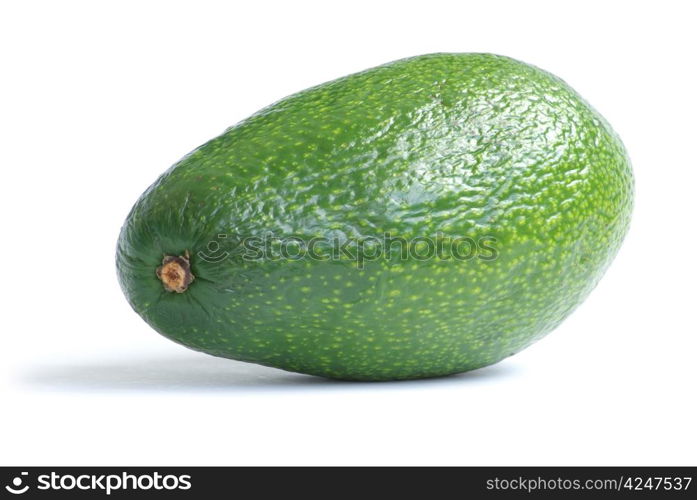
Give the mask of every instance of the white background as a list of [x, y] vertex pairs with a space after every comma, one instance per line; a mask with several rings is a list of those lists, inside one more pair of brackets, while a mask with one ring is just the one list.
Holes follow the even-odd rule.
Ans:
[[[440, 2], [353, 2], [7, 2], [0, 9], [0, 101], [2, 256], [0, 278], [2, 305], [0, 364], [0, 464], [132, 464], [136, 465], [251, 464], [693, 464], [697, 461], [695, 386], [697, 371], [695, 194], [697, 187], [695, 11], [689, 2]], [[439, 380], [373, 384], [333, 382], [211, 357], [184, 349], [155, 334], [127, 305], [115, 278], [114, 251], [119, 228], [136, 198], [163, 171], [184, 154], [265, 105], [309, 86], [398, 58], [437, 51], [496, 52], [535, 64], [564, 78], [611, 122], [629, 149], [636, 175], [636, 206], [631, 230], [617, 259], [590, 298], [557, 331], [524, 352], [490, 368]]]

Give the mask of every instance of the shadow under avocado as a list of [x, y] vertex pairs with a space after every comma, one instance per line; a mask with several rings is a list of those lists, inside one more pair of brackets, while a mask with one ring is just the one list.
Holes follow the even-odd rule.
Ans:
[[151, 391], [155, 392], [200, 391], [234, 391], [244, 390], [255, 391], [267, 389], [283, 390], [287, 389], [302, 390], [339, 390], [349, 388], [401, 388], [428, 385], [458, 384], [488, 381], [514, 375], [517, 370], [515, 364], [504, 362], [469, 372], [444, 377], [416, 380], [381, 382], [356, 382], [335, 380], [294, 373], [253, 364], [198, 354], [184, 356], [154, 357], [83, 363], [44, 366], [24, 373], [21, 380], [25, 385], [38, 390], [65, 391]]

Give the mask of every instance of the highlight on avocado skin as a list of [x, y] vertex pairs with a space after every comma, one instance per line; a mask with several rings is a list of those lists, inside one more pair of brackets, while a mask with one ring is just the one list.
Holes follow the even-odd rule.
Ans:
[[559, 325], [591, 292], [616, 254], [630, 223], [634, 180], [626, 150], [607, 122], [562, 80], [538, 68], [510, 58], [491, 54], [439, 53], [399, 60], [307, 89], [266, 107], [185, 156], [156, 180], [138, 200], [125, 221], [118, 240], [116, 259], [119, 282], [132, 308], [161, 335], [200, 352], [325, 377], [365, 381], [425, 378], [462, 372], [493, 364], [529, 346]]

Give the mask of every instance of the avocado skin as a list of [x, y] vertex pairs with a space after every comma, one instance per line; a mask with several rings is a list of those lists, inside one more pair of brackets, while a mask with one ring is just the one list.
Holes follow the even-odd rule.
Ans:
[[[403, 59], [332, 81], [280, 100], [234, 126], [181, 159], [144, 192], [127, 217], [118, 240], [116, 262], [120, 284], [132, 308], [158, 332], [176, 342], [205, 353], [319, 376], [355, 380], [384, 380], [432, 377], [462, 372], [492, 364], [527, 347], [556, 327], [593, 289], [618, 250], [630, 223], [634, 179], [625, 149], [606, 121], [562, 80], [535, 67], [498, 55], [441, 53]], [[209, 253], [211, 240], [231, 251], [217, 234], [260, 236], [270, 234], [277, 236], [379, 237], [385, 233], [410, 239], [418, 236], [495, 237], [498, 254], [496, 260], [412, 259], [378, 259], [359, 268], [354, 262], [319, 260], [245, 260], [233, 256], [214, 263], [196, 256]], [[165, 291], [155, 272], [165, 255], [180, 255], [189, 251], [194, 280], [184, 294]]]

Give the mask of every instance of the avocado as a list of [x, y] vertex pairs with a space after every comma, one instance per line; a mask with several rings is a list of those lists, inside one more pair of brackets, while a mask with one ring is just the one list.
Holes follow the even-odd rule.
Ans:
[[310, 88], [270, 105], [191, 152], [166, 171], [139, 198], [122, 227], [117, 246], [116, 264], [120, 284], [131, 306], [152, 328], [174, 341], [204, 353], [325, 377], [355, 380], [387, 380], [432, 377], [467, 371], [495, 363], [525, 348], [555, 328], [590, 293], [614, 257], [629, 227], [634, 180], [626, 150], [607, 122], [562, 80], [533, 66], [503, 56], [473, 53], [438, 53], [402, 59]]

